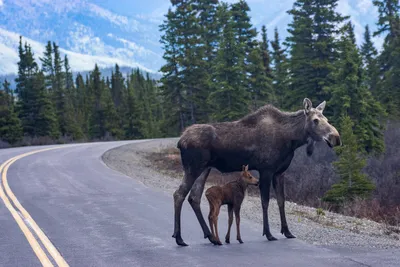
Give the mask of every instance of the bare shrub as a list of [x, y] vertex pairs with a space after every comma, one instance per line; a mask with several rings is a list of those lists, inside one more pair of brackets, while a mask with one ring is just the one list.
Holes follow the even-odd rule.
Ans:
[[7, 142], [0, 139], [0, 149], [8, 148], [12, 146]]

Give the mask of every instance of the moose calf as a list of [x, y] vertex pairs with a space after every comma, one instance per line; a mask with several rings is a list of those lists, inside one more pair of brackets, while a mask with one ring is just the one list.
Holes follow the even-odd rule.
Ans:
[[244, 243], [241, 238], [239, 226], [240, 224], [240, 211], [241, 205], [245, 195], [246, 190], [248, 185], [258, 185], [258, 181], [248, 170], [248, 165], [242, 167], [242, 172], [240, 177], [236, 180], [228, 183], [222, 186], [213, 186], [208, 189], [205, 194], [210, 206], [209, 217], [209, 222], [212, 234], [216, 239], [218, 245], [222, 245], [222, 244], [219, 238], [217, 226], [218, 217], [221, 206], [227, 204], [228, 206], [228, 212], [229, 218], [228, 227], [228, 231], [225, 238], [225, 243], [230, 243], [230, 230], [232, 225], [233, 219], [233, 210], [235, 214], [237, 230], [237, 239], [240, 243]]

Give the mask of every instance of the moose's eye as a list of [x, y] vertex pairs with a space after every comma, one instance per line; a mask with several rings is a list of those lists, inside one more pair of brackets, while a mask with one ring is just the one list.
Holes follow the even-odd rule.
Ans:
[[313, 121], [315, 125], [318, 125], [319, 121], [318, 119], [314, 119]]

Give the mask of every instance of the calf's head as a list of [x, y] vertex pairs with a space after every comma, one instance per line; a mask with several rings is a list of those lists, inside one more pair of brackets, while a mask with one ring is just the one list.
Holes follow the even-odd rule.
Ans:
[[312, 107], [312, 102], [306, 97], [303, 102], [304, 107], [304, 111], [306, 116], [305, 128], [312, 140], [317, 141], [324, 141], [330, 147], [339, 146], [342, 144], [340, 136], [338, 132], [335, 127], [328, 123], [328, 119], [323, 115], [323, 111], [326, 105], [326, 101], [324, 101], [315, 108]]
[[248, 165], [244, 165], [242, 166], [241, 179], [245, 182], [250, 185], [258, 185], [259, 182], [258, 179], [253, 176], [248, 170]]

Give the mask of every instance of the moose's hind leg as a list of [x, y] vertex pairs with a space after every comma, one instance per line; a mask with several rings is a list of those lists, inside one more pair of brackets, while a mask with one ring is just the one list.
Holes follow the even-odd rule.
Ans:
[[181, 236], [181, 212], [183, 203], [187, 195], [192, 187], [194, 182], [197, 178], [186, 172], [183, 180], [179, 187], [174, 193], [173, 195], [174, 199], [174, 232], [172, 236], [176, 241], [177, 245], [183, 246], [187, 246], [187, 245], [183, 240]]
[[207, 225], [202, 214], [200, 205], [201, 201], [202, 194], [204, 190], [205, 183], [209, 174], [211, 170], [211, 168], [206, 168], [208, 169], [205, 169], [197, 180], [194, 184], [190, 192], [190, 194], [188, 200], [191, 206], [194, 211], [202, 229], [204, 234], [204, 238], [208, 238], [210, 242], [214, 244], [218, 244], [218, 242], [214, 237]]

